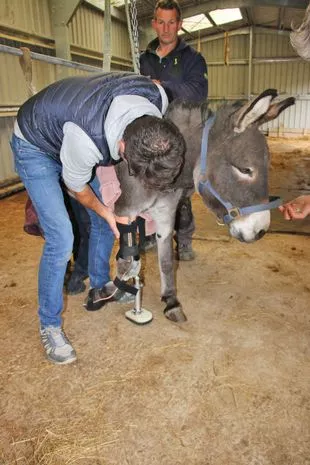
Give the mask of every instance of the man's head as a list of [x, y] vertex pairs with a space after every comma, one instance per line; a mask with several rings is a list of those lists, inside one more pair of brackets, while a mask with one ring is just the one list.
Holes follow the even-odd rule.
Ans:
[[154, 17], [152, 21], [152, 26], [155, 31], [159, 39], [160, 45], [175, 45], [178, 39], [178, 32], [182, 26], [181, 11], [178, 2], [175, 0], [159, 0], [156, 4], [154, 12]]
[[127, 161], [130, 174], [138, 177], [146, 188], [161, 190], [168, 190], [173, 188], [173, 184], [183, 166], [186, 147], [184, 139], [178, 128], [171, 121], [147, 115], [138, 118], [128, 125], [124, 132], [121, 148], [123, 158]]

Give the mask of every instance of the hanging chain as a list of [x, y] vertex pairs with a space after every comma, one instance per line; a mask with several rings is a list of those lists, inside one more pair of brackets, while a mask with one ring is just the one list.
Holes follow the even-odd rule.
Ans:
[[137, 9], [136, 0], [131, 0], [130, 3], [130, 8], [131, 26], [133, 39], [134, 49], [134, 55], [133, 59], [134, 59], [136, 65], [136, 69], [140, 72], [139, 51], [139, 37], [138, 26], [137, 13]]

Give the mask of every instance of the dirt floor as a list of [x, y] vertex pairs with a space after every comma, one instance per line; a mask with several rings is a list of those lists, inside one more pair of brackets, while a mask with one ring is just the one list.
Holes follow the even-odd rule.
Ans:
[[[111, 304], [97, 312], [86, 312], [82, 305], [86, 294], [66, 297], [65, 328], [78, 353], [78, 363], [66, 366], [54, 366], [45, 360], [39, 339], [36, 309], [37, 268], [43, 241], [22, 232], [25, 193], [21, 193], [1, 200], [0, 243], [0, 270], [2, 294], [0, 309], [1, 356], [0, 363], [0, 465], [310, 465], [310, 305], [310, 220], [285, 223], [277, 212], [273, 212], [271, 231], [260, 241], [249, 246], [230, 239], [225, 228], [218, 226], [195, 195], [193, 201], [197, 225], [194, 246], [197, 256], [196, 261], [179, 264], [177, 270], [178, 293], [189, 321], [181, 325], [172, 323], [163, 317], [156, 252], [150, 252], [143, 258], [144, 278], [143, 306], [153, 312], [154, 321], [140, 328], [125, 319], [124, 313], [131, 306]], [[281, 193], [286, 200], [310, 189], [310, 140], [269, 140], [273, 156], [270, 182], [272, 193]]]

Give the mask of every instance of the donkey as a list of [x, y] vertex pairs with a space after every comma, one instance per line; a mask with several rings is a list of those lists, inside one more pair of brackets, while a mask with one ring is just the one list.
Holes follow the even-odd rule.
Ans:
[[126, 162], [116, 166], [116, 171], [123, 192], [115, 204], [115, 213], [119, 216], [135, 217], [143, 212], [149, 213], [155, 222], [158, 248], [158, 254], [161, 283], [161, 298], [166, 304], [164, 311], [166, 317], [175, 322], [185, 322], [186, 318], [176, 294], [174, 275], [172, 239], [177, 206], [182, 194], [189, 196], [196, 190], [201, 196], [206, 206], [221, 220], [228, 225], [230, 236], [247, 243], [261, 239], [270, 226], [270, 209], [281, 204], [278, 199], [268, 197], [268, 182], [269, 152], [265, 138], [259, 129], [260, 125], [276, 118], [284, 109], [294, 104], [295, 99], [291, 97], [277, 103], [273, 101], [277, 94], [276, 90], [269, 88], [252, 101], [243, 105], [237, 102], [224, 105], [214, 115], [207, 109], [206, 104], [191, 104], [175, 101], [171, 103], [165, 117], [170, 118], [179, 128], [184, 136], [187, 148], [184, 166], [175, 184], [174, 189], [168, 192], [160, 192], [148, 190], [135, 178], [130, 175]]

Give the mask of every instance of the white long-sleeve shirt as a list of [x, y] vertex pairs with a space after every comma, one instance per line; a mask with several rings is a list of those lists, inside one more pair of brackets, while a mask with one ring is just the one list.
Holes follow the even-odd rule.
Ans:
[[[60, 152], [60, 158], [62, 165], [62, 177], [67, 187], [73, 191], [78, 192], [82, 191], [91, 178], [93, 167], [103, 160], [103, 156], [91, 138], [85, 132], [81, 127], [69, 121], [64, 124], [63, 129], [64, 135]], [[119, 160], [119, 142], [122, 138], [126, 127], [134, 120], [144, 115], [151, 115], [161, 118], [166, 111], [168, 106], [168, 98], [163, 88], [158, 84], [162, 99], [162, 109], [161, 111], [145, 97], [134, 95], [123, 95], [114, 98], [111, 104], [104, 123], [104, 129], [111, 157], [115, 160]], [[16, 120], [14, 127], [14, 134], [21, 139], [26, 140], [22, 133]]]

